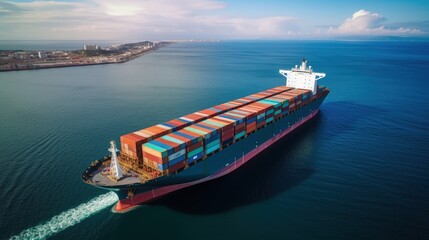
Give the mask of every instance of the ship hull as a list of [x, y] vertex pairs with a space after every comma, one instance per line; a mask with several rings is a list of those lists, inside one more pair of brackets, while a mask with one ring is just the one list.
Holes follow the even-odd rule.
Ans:
[[[240, 167], [258, 154], [296, 129], [315, 116], [318, 112], [320, 107], [326, 96], [325, 95], [280, 119], [272, 123], [225, 148], [204, 160], [193, 165], [183, 170], [177, 174], [173, 174], [155, 179], [143, 184], [124, 186], [120, 188], [116, 188], [119, 199], [118, 203], [114, 206], [113, 210], [117, 212], [124, 212], [138, 205], [146, 203], [181, 189], [212, 180], [223, 176], [232, 172]], [[129, 197], [128, 195], [130, 188], [133, 192], [133, 196]]]

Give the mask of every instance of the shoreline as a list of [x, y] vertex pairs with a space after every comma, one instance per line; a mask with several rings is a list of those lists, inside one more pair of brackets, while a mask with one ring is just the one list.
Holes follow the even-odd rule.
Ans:
[[[134, 43], [124, 44], [120, 46], [122, 48], [111, 50], [100, 50], [100, 49], [88, 51], [89, 50], [67, 51], [53, 51], [47, 53], [54, 55], [51, 59], [44, 60], [40, 57], [42, 52], [34, 51], [2, 51], [14, 57], [19, 54], [24, 55], [31, 56], [32, 59], [15, 59], [11, 57], [10, 62], [0, 65], [0, 72], [22, 71], [29, 70], [35, 70], [55, 68], [73, 67], [86, 66], [124, 63], [132, 60], [171, 44], [173, 42], [161, 42], [156, 44], [149, 42], [144, 42], [142, 43]], [[38, 53], [40, 58], [35, 58], [33, 54]]]

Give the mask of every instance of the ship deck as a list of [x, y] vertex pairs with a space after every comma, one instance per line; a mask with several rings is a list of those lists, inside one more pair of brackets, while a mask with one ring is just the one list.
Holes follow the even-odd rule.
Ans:
[[93, 177], [91, 179], [92, 182], [100, 186], [114, 186], [127, 185], [131, 185], [136, 183], [140, 183], [142, 182], [140, 176], [131, 170], [123, 174], [124, 177], [119, 180], [120, 181], [115, 181], [110, 178], [106, 175], [102, 173], [102, 170], [98, 170], [93, 173]]
[[121, 166], [123, 177], [116, 181], [111, 178], [107, 172], [103, 172], [104, 169], [108, 169], [110, 164], [110, 160], [106, 161], [95, 169], [92, 169], [88, 175], [87, 182], [94, 185], [102, 187], [111, 187], [127, 185], [139, 184], [143, 183], [149, 179], [144, 175], [132, 170], [125, 167], [120, 164]]

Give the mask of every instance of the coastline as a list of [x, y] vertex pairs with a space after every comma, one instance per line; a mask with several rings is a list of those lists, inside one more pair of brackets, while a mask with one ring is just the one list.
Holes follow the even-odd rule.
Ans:
[[[38, 53], [40, 57], [42, 52], [32, 51], [3, 51], [1, 55], [9, 54], [10, 62], [6, 62], [5, 64], [0, 64], [0, 72], [46, 69], [53, 68], [75, 67], [82, 66], [125, 63], [134, 59], [142, 56], [165, 46], [172, 44], [172, 42], [151, 43], [146, 41], [141, 43], [132, 43], [121, 45], [120, 48], [112, 50], [99, 50], [99, 49], [88, 51], [89, 50], [71, 51], [53, 51], [48, 53], [53, 55], [52, 59], [45, 60], [42, 58], [35, 58], [34, 54]], [[25, 55], [31, 57], [24, 59], [16, 59], [16, 56]], [[96, 54], [96, 57], [91, 55]]]

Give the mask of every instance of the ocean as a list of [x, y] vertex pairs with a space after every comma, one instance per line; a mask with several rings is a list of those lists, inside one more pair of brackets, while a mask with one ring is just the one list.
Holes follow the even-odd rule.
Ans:
[[[150, 53], [127, 63], [0, 73], [0, 190], [0, 239], [121, 239], [128, 238], [153, 239], [429, 239], [429, 87], [429, 42], [404, 39], [391, 41], [230, 41], [207, 43], [177, 43]], [[283, 84], [285, 80], [277, 71], [282, 68], [288, 69], [301, 62], [305, 56], [315, 71], [328, 73], [319, 83], [331, 90], [316, 117], [294, 133], [256, 157], [237, 171], [220, 179], [188, 188], [124, 214], [112, 213], [111, 208], [117, 199], [113, 193], [94, 188], [81, 182], [80, 175], [91, 162], [105, 155], [111, 139], [118, 141], [121, 135], [221, 103]], [[47, 42], [24, 45], [0, 42], [0, 49], [28, 49], [46, 46]], [[63, 46], [62, 42], [47, 44], [53, 48]]]

